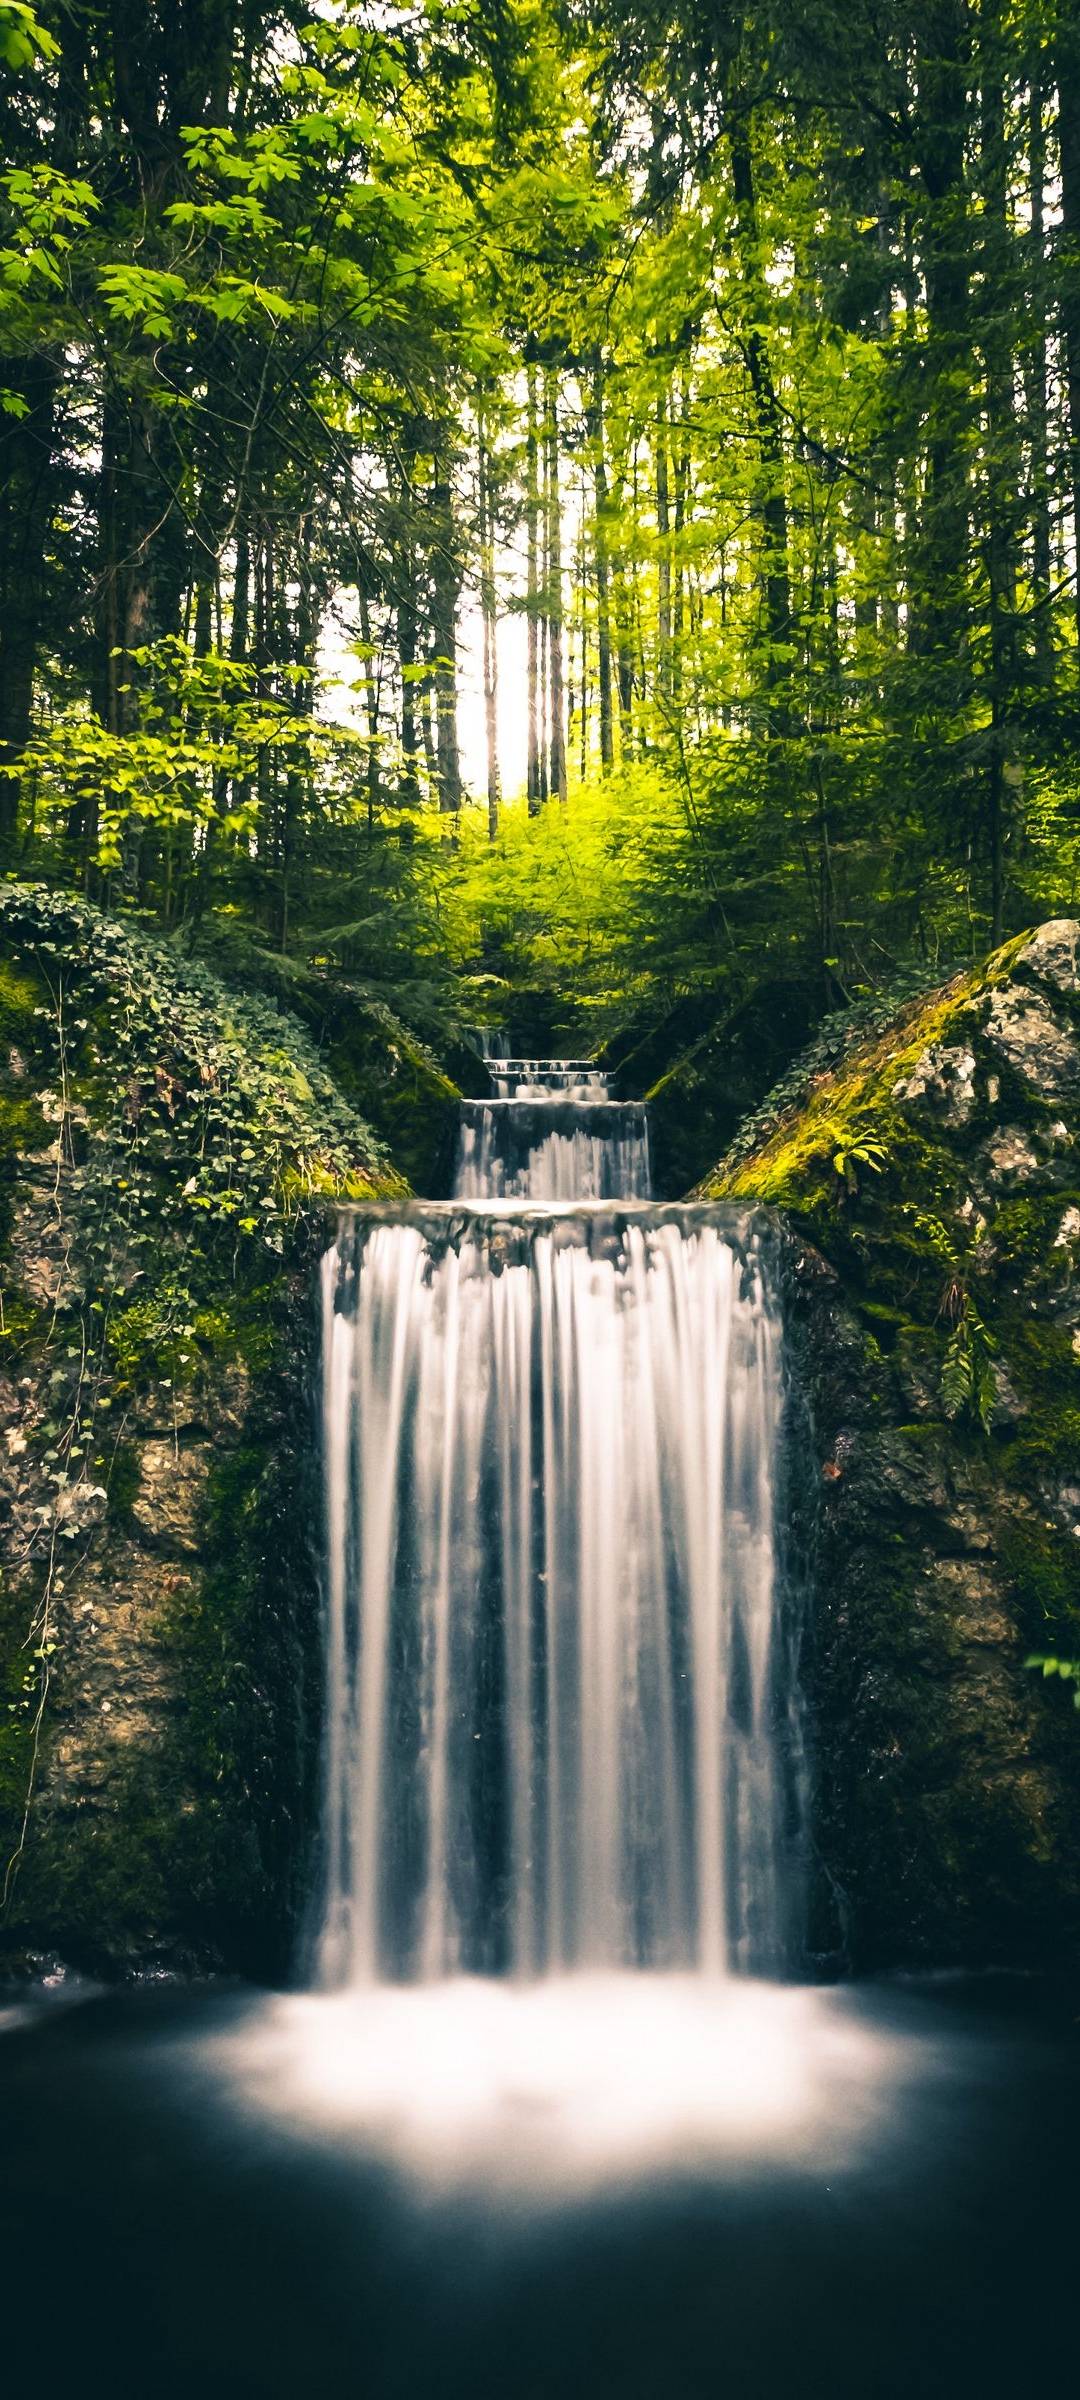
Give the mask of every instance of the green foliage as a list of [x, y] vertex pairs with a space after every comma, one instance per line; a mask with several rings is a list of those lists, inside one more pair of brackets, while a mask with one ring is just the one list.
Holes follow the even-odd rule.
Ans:
[[889, 1160], [889, 1150], [886, 1142], [866, 1131], [841, 1146], [834, 1154], [832, 1162], [834, 1170], [852, 1193], [858, 1190], [860, 1168], [879, 1175]]
[[[491, 1004], [595, 1043], [646, 1037], [696, 995], [719, 1021], [778, 979], [815, 987], [806, 1022], [874, 1010], [1015, 926], [1068, 907], [1080, 873], [1076, 618], [1065, 535], [1080, 383], [1066, 363], [1080, 211], [1054, 74], [1030, 83], [1055, 29], [1036, 12], [945, 14], [939, 60], [916, 12], [902, 38], [866, 0], [815, 25], [802, 0], [741, 12], [537, 5], [254, 11], [244, 46], [196, 11], [170, 31], [146, 9], [139, 54], [120, 75], [105, 18], [52, 23], [15, 0], [0, 9], [9, 164], [1, 179], [0, 844], [13, 870], [145, 909], [169, 927], [229, 913], [282, 954], [328, 960], [422, 1032]], [[532, 659], [511, 697], [512, 754], [489, 758], [484, 810], [471, 808], [458, 743], [467, 680], [497, 720], [496, 665], [509, 618]]]
[[722, 1172], [730, 1171], [769, 1141], [783, 1121], [806, 1103], [817, 1082], [834, 1073], [870, 1039], [892, 1027], [907, 1006], [939, 985], [940, 973], [923, 966], [911, 966], [884, 980], [874, 994], [858, 999], [846, 1008], [828, 1013], [807, 1045], [801, 1048], [784, 1076], [772, 1086], [758, 1107], [746, 1113], [722, 1163]]
[[969, 1294], [962, 1297], [961, 1312], [950, 1334], [941, 1373], [942, 1398], [946, 1414], [951, 1420], [967, 1416], [979, 1424], [985, 1433], [989, 1430], [996, 1399], [992, 1362], [997, 1346]]
[[0, 60], [11, 69], [18, 70], [38, 59], [55, 58], [59, 52], [59, 46], [54, 37], [40, 22], [34, 10], [23, 0], [0, 0]]
[[1080, 1661], [1063, 1659], [1052, 1655], [1032, 1654], [1024, 1662], [1029, 1669], [1040, 1671], [1045, 1680], [1057, 1676], [1063, 1682], [1073, 1684], [1073, 1706], [1080, 1711]]
[[32, 963], [48, 996], [37, 1007], [39, 1038], [53, 1081], [52, 1114], [61, 1143], [78, 1142], [83, 1190], [100, 1194], [101, 1225], [91, 1237], [92, 1265], [104, 1268], [114, 1257], [120, 1221], [129, 1261], [139, 1263], [160, 1245], [163, 1228], [199, 1242], [224, 1236], [243, 1252], [281, 1254], [286, 1228], [302, 1209], [324, 1196], [367, 1197], [395, 1188], [395, 1179], [377, 1142], [350, 1109], [304, 1035], [264, 1000], [231, 994], [204, 968], [87, 905], [36, 886], [0, 886], [5, 943], [21, 963]]

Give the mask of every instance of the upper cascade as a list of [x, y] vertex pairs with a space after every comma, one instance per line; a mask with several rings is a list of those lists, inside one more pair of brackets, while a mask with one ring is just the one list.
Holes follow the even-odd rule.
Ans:
[[550, 1095], [561, 1094], [584, 1100], [607, 1100], [612, 1096], [607, 1076], [585, 1060], [508, 1058], [489, 1062], [495, 1096], [500, 1099], [533, 1099]]
[[616, 1100], [604, 1073], [587, 1062], [570, 1059], [509, 1057], [488, 1060], [493, 1098], [463, 1104], [454, 1196], [465, 1199], [598, 1200], [649, 1198], [651, 1186], [647, 1117], [643, 1102]]

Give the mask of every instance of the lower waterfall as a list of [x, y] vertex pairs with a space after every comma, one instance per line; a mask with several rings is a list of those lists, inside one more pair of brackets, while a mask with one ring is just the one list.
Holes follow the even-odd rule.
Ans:
[[[773, 1224], [763, 1213], [618, 1200], [551, 1201], [541, 1132], [536, 1194], [509, 1203], [463, 1198], [345, 1217], [323, 1269], [328, 1638], [324, 1904], [317, 1968], [324, 1989], [491, 1973], [528, 1980], [580, 1969], [640, 1968], [778, 1974], [790, 1957], [798, 1902], [801, 1754], [796, 1623], [778, 1544], [784, 1392]], [[533, 1086], [500, 1112], [533, 1111]]]

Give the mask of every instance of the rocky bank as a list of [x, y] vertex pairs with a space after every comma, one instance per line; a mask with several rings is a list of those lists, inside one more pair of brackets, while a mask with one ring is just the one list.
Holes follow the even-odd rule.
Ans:
[[334, 999], [337, 1075], [295, 1012], [181, 957], [173, 946], [45, 889], [0, 889], [0, 1587], [0, 1958], [18, 1969], [59, 1961], [92, 1972], [230, 1966], [268, 1975], [286, 1972], [305, 1891], [319, 1720], [313, 1269], [334, 1198], [392, 1198], [409, 1188], [348, 1088], [366, 1075], [391, 1122], [405, 1095], [415, 1145], [438, 1142], [450, 1081], [400, 1025]]
[[783, 1209], [792, 1232], [789, 1313], [816, 1481], [814, 1605], [806, 1673], [813, 1717], [817, 1882], [815, 1948], [857, 1966], [1074, 1960], [1080, 1938], [1080, 1730], [1071, 1683], [1050, 1663], [1080, 1661], [1080, 923], [1051, 922], [922, 998], [791, 1097], [705, 1180], [708, 1197], [754, 1197]]

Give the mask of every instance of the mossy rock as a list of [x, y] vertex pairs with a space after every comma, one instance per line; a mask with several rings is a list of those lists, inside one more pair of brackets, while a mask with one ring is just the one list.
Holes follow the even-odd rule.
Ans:
[[[337, 1202], [400, 1197], [409, 1187], [374, 1124], [332, 1074], [327, 1045], [275, 998], [238, 989], [141, 928], [39, 887], [6, 885], [0, 898], [0, 1880], [11, 1862], [0, 1926], [0, 1965], [58, 1959], [99, 1974], [229, 1967], [273, 1977], [287, 1974], [309, 1873], [319, 1732], [320, 1665], [314, 1277]], [[423, 1074], [449, 1107], [447, 1079], [417, 1055], [404, 1063], [382, 1019], [368, 1021], [367, 1087], [373, 1096]]]
[[[1080, 1655], [1080, 927], [1056, 925], [1025, 936], [906, 1007], [778, 1113], [756, 1147], [740, 1146], [700, 1187], [702, 1197], [766, 1201], [786, 1213], [799, 1262], [791, 1277], [790, 1333], [812, 1414], [820, 1502], [817, 1624], [810, 1669], [823, 1878], [822, 1947], [839, 1938], [859, 1963], [1073, 1957], [1080, 1942], [1080, 1729], [1067, 1687], [1032, 1670], [1033, 1654]], [[1053, 1072], [1042, 1074], [1039, 1041], [1045, 1041]]]

